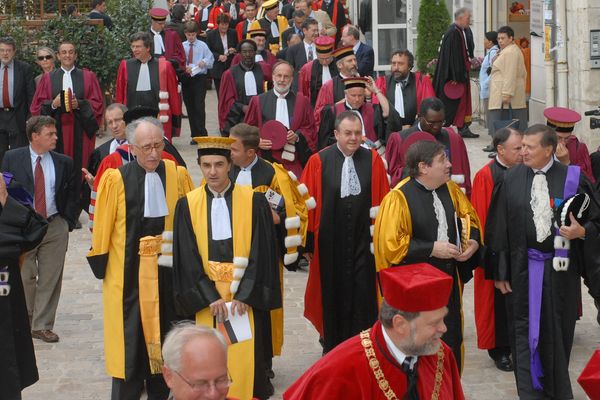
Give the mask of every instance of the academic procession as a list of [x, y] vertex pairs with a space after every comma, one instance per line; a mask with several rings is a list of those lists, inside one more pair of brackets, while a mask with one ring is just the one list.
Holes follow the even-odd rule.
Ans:
[[[39, 46], [34, 66], [13, 36], [0, 36], [0, 173], [0, 400], [81, 398], [121, 400], [382, 399], [600, 399], [600, 202], [598, 157], [574, 133], [583, 113], [566, 107], [546, 107], [543, 122], [529, 117], [528, 68], [513, 27], [504, 24], [474, 39], [471, 8], [457, 8], [440, 40], [436, 61], [423, 71], [405, 44], [382, 56], [363, 25], [352, 20], [352, 0], [180, 0], [137, 9], [145, 26], [128, 34], [123, 44], [129, 53], [113, 65], [114, 79], [107, 87], [99, 65], [79, 65], [93, 44], [76, 37], [59, 37], [57, 47]], [[72, 4], [63, 18], [98, 19], [102, 29], [120, 30], [120, 15], [110, 14], [105, 0], [92, 0], [90, 14]], [[484, 45], [485, 58], [474, 68], [474, 48]], [[477, 92], [470, 81], [478, 68]]]

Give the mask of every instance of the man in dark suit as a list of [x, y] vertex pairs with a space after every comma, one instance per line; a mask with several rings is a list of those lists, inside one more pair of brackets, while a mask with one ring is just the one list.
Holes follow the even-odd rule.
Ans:
[[292, 34], [296, 34], [303, 38], [302, 24], [306, 20], [307, 16], [304, 12], [300, 10], [296, 10], [293, 14], [293, 22], [289, 28], [282, 33], [283, 49], [287, 48], [287, 44]]
[[360, 31], [354, 26], [348, 25], [343, 28], [342, 32], [341, 41], [344, 46], [352, 46], [357, 59], [358, 71], [361, 76], [374, 76], [374, 51], [372, 47], [364, 43], [360, 42]]
[[35, 211], [48, 220], [48, 229], [41, 242], [38, 246], [24, 254], [21, 272], [28, 312], [31, 319], [32, 337], [48, 342], [57, 342], [60, 338], [52, 331], [61, 290], [62, 276], [69, 233], [74, 227], [80, 211], [78, 203], [78, 194], [75, 188], [75, 173], [81, 173], [73, 170], [73, 161], [67, 156], [54, 152], [58, 138], [55, 119], [48, 116], [34, 116], [27, 121], [26, 132], [31, 146], [11, 150], [6, 153], [2, 165], [2, 170], [10, 173], [33, 195]]
[[231, 62], [236, 52], [237, 43], [237, 32], [233, 29], [229, 29], [230, 17], [226, 14], [221, 14], [216, 18], [218, 29], [210, 30], [207, 34], [207, 38], [206, 42], [214, 57], [214, 63], [209, 75], [214, 79], [216, 93], [219, 97], [219, 89], [222, 74], [231, 66]]
[[12, 37], [2, 37], [0, 41], [0, 60], [1, 64], [0, 79], [0, 163], [5, 152], [10, 148], [24, 147], [27, 143], [25, 132], [25, 122], [30, 114], [29, 110], [31, 102], [35, 92], [35, 85], [32, 70], [29, 64], [14, 59], [16, 48], [16, 43]]
[[112, 19], [106, 13], [107, 6], [106, 4], [106, 0], [92, 0], [91, 4], [92, 10], [87, 17], [90, 19], [99, 19], [103, 20], [103, 24], [108, 30], [112, 30], [113, 24]]
[[319, 36], [317, 21], [311, 18], [307, 18], [302, 24], [302, 30], [304, 38], [302, 42], [295, 45], [291, 46], [286, 56], [286, 60], [293, 66], [295, 71], [299, 71], [302, 66], [308, 62], [314, 60], [317, 56], [314, 41]]

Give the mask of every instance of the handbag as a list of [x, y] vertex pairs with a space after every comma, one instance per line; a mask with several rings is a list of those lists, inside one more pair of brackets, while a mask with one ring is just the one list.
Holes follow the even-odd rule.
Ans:
[[[519, 124], [521, 120], [513, 118], [513, 113], [512, 106], [509, 102], [508, 113], [508, 119], [501, 119], [493, 121], [494, 133], [500, 129], [505, 128], [513, 128]], [[503, 117], [504, 105], [502, 103], [501, 110], [501, 117]]]

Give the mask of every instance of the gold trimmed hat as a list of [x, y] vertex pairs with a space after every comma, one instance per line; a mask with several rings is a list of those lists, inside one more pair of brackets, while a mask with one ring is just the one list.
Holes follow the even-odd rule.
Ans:
[[167, 10], [159, 7], [154, 7], [149, 10], [149, 14], [152, 19], [156, 21], [165, 21], [169, 13]]
[[264, 29], [259, 28], [255, 28], [253, 29], [249, 29], [247, 32], [247, 34], [249, 38], [253, 38], [258, 36], [262, 36], [267, 37], [267, 31]]
[[199, 157], [206, 155], [220, 155], [229, 158], [231, 150], [231, 144], [237, 140], [229, 137], [219, 137], [207, 136], [205, 137], [194, 137], [193, 139], [197, 144], [198, 148], [197, 152]]
[[367, 88], [366, 87], [368, 80], [368, 78], [364, 77], [352, 77], [343, 79], [342, 80], [346, 90], [349, 89], [357, 87], [363, 88]]
[[262, 7], [265, 11], [272, 9], [279, 6], [279, 1], [277, 0], [270, 0], [263, 2]]
[[320, 36], [315, 39], [315, 42], [316, 52], [322, 54], [332, 53], [335, 42], [336, 41], [332, 38], [328, 36]]
[[333, 51], [332, 55], [333, 55], [336, 61], [336, 62], [341, 60], [346, 57], [354, 55], [353, 47], [351, 46], [345, 46], [343, 47], [337, 48], [337, 49]]
[[581, 120], [581, 115], [577, 112], [568, 108], [560, 107], [552, 107], [544, 109], [544, 115], [547, 120], [547, 126], [554, 128], [558, 132], [571, 132], [574, 130], [575, 124]]

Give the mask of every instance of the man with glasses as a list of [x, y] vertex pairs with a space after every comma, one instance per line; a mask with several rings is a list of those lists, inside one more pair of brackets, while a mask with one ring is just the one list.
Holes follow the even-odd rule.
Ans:
[[145, 382], [148, 399], [167, 399], [168, 389], [161, 375], [162, 359], [160, 351], [162, 342], [171, 324], [176, 318], [173, 304], [172, 279], [172, 253], [173, 217], [177, 200], [191, 190], [193, 185], [186, 169], [169, 160], [161, 160], [161, 153], [164, 147], [164, 134], [160, 123], [156, 118], [145, 117], [135, 121], [127, 127], [127, 140], [135, 160], [117, 169], [109, 169], [103, 175], [99, 183], [96, 200], [92, 248], [87, 258], [94, 275], [99, 279], [103, 279], [105, 354], [107, 372], [112, 378], [112, 400], [139, 399]]
[[162, 352], [164, 361], [163, 370], [163, 376], [171, 392], [168, 400], [194, 400], [198, 399], [225, 400], [232, 381], [227, 370], [227, 344], [224, 338], [217, 330], [193, 324], [192, 322], [182, 322], [174, 327], [168, 334], [164, 342]]
[[410, 128], [390, 135], [387, 142], [386, 151], [386, 157], [388, 164], [388, 172], [394, 186], [407, 176], [404, 172], [406, 146], [402, 144], [412, 135], [417, 132], [425, 132], [431, 134], [435, 140], [444, 145], [447, 156], [452, 164], [451, 178], [469, 197], [471, 192], [470, 166], [466, 147], [462, 138], [450, 128], [444, 128], [445, 120], [445, 108], [441, 100], [435, 97], [430, 97], [422, 101], [417, 122]]

